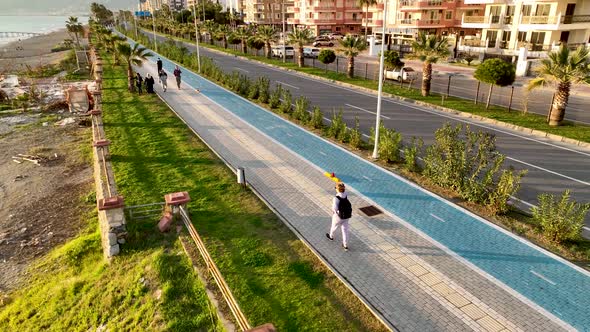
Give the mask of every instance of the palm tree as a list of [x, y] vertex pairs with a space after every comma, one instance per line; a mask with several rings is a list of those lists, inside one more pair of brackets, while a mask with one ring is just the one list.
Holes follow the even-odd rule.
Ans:
[[590, 49], [583, 46], [578, 47], [575, 51], [570, 50], [566, 45], [561, 45], [559, 50], [549, 53], [547, 58], [541, 60], [541, 66], [536, 70], [539, 76], [529, 82], [527, 89], [529, 90], [540, 87], [547, 83], [554, 83], [556, 86], [556, 91], [549, 115], [549, 126], [559, 126], [564, 119], [565, 111], [567, 105], [572, 84], [590, 84]]
[[296, 29], [292, 32], [288, 34], [288, 42], [291, 44], [297, 44], [298, 48], [298, 67], [304, 67], [303, 46], [309, 43], [313, 40], [313, 32], [307, 28], [302, 29]]
[[224, 24], [221, 24], [217, 26], [217, 28], [214, 33], [216, 38], [222, 40], [224, 49], [227, 49], [228, 45], [228, 43], [227, 39], [230, 33], [230, 29], [229, 26]]
[[413, 52], [408, 56], [409, 58], [418, 59], [423, 62], [422, 76], [423, 74], [421, 90], [422, 96], [428, 96], [430, 92], [432, 73], [432, 64], [437, 62], [441, 58], [447, 57], [450, 53], [448, 46], [447, 38], [434, 35], [428, 35], [424, 32], [420, 32], [416, 40], [412, 44]]
[[133, 65], [141, 67], [144, 61], [149, 57], [153, 56], [152, 52], [147, 51], [147, 49], [141, 46], [137, 43], [132, 47], [127, 43], [119, 43], [117, 46], [119, 56], [124, 60], [128, 67], [127, 69], [128, 75], [128, 88], [131, 93], [134, 89], [133, 79], [134, 77], [133, 69]]
[[252, 35], [251, 29], [249, 27], [245, 27], [241, 26], [234, 30], [233, 34], [234, 38], [239, 39], [241, 42], [242, 53], [247, 53], [247, 42], [248, 38]]
[[212, 20], [206, 20], [203, 24], [204, 31], [208, 33], [209, 35], [209, 43], [212, 44], [213, 44], [213, 35], [217, 27], [217, 24]]
[[[364, 34], [365, 40], [367, 39], [368, 25], [368, 17], [369, 7], [373, 5], [377, 4], [377, 0], [357, 0], [357, 4], [362, 8], [363, 5], [366, 6], [365, 17], [365, 29]], [[383, 0], [386, 1], [388, 0]]]
[[271, 58], [272, 53], [271, 44], [272, 43], [276, 41], [276, 29], [272, 26], [269, 25], [259, 26], [255, 36], [256, 40], [260, 41], [265, 43], [265, 53], [267, 58]]
[[75, 36], [76, 43], [78, 47], [80, 46], [79, 39], [79, 33], [83, 33], [84, 29], [82, 24], [78, 21], [78, 18], [74, 16], [70, 16], [66, 24], [67, 31]]
[[107, 51], [112, 53], [114, 65], [119, 65], [120, 63], [120, 58], [118, 50], [118, 44], [125, 41], [126, 40], [124, 37], [110, 33], [110, 34], [106, 35], [104, 39], [104, 45]]
[[351, 79], [354, 75], [354, 58], [367, 47], [365, 39], [361, 37], [357, 37], [348, 35], [343, 39], [339, 41], [341, 47], [337, 49], [337, 51], [347, 57], [348, 63], [347, 72], [347, 76]]

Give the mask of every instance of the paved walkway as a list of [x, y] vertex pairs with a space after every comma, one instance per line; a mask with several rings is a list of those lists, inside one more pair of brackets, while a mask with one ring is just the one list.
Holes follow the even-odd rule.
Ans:
[[[588, 273], [511, 235], [452, 204], [413, 185], [393, 174], [381, 169], [217, 86], [184, 69], [183, 90], [172, 87], [165, 93], [158, 92], [183, 120], [215, 151], [233, 167], [244, 167], [249, 184], [254, 188], [308, 246], [391, 328], [406, 331], [458, 331], [471, 330], [494, 331], [548, 331], [586, 329], [590, 326], [590, 277]], [[334, 184], [323, 175], [324, 171], [334, 172], [349, 185], [353, 207], [377, 205], [387, 213], [370, 218], [356, 210], [351, 223], [350, 252], [343, 252], [338, 243], [328, 242], [324, 235], [330, 224], [329, 208]], [[150, 71], [155, 76], [155, 64], [149, 63], [140, 72]], [[163, 58], [166, 71], [171, 72], [174, 64]], [[199, 87], [203, 93], [197, 94], [193, 87]]]

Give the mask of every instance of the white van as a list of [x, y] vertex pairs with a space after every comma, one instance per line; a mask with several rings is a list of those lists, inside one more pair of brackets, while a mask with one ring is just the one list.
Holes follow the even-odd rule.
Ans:
[[321, 49], [318, 48], [306, 47], [304, 48], [303, 49], [303, 56], [307, 58], [316, 58], [318, 57], [321, 50]]
[[287, 46], [277, 45], [272, 47], [272, 56], [274, 57], [278, 57], [282, 58], [283, 56], [283, 49], [285, 50], [285, 54], [287, 58], [293, 58], [294, 56], [294, 48], [291, 46]]

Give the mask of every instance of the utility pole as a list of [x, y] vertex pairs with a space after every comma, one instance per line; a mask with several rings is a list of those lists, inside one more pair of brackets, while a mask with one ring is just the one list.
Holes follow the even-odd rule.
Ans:
[[380, 59], [379, 72], [378, 98], [376, 116], [375, 134], [374, 141], [375, 142], [372, 157], [374, 159], [378, 159], [379, 155], [378, 153], [379, 135], [381, 113], [382, 95], [383, 84], [384, 66], [385, 37], [387, 15], [387, 6], [388, 0], [383, 0], [384, 4], [383, 19], [382, 38]]
[[197, 51], [197, 55], [198, 69], [199, 75], [201, 72], [200, 54], [199, 47], [199, 34], [197, 25], [196, 8], [196, 3], [197, 2], [193, 3], [193, 12], [195, 29], [196, 45]]
[[157, 38], [156, 35], [155, 16], [155, 8], [150, 0], [150, 5], [152, 10], [151, 14], [152, 18], [153, 30], [153, 34], [155, 49], [156, 52], [158, 52]]
[[282, 24], [283, 44], [283, 61], [285, 64], [286, 60], [286, 28], [285, 9], [285, 4], [284, 0], [282, 0]]

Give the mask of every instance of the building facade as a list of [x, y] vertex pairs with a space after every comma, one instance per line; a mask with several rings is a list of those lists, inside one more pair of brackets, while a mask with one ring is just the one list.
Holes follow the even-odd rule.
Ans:
[[590, 0], [552, 0], [538, 1], [516, 0], [465, 0], [466, 2], [485, 3], [486, 7], [483, 15], [463, 15], [462, 20], [462, 26], [482, 29], [481, 36], [467, 37], [461, 41], [460, 49], [464, 51], [489, 54], [497, 56], [516, 57], [520, 55], [523, 48], [527, 51], [527, 57], [543, 57], [547, 52], [555, 49], [562, 43], [574, 48], [582, 44], [590, 43]]
[[244, 22], [248, 24], [258, 24], [273, 25], [278, 27], [282, 26], [283, 22], [289, 22], [293, 16], [293, 12], [292, 8], [294, 4], [293, 0], [246, 0], [238, 2], [238, 11], [244, 14]]
[[343, 34], [357, 34], [361, 33], [361, 27], [363, 23], [363, 10], [356, 0], [295, 0], [292, 9], [293, 17], [288, 20], [288, 23], [300, 28], [306, 27], [311, 29], [318, 35], [337, 32]]

